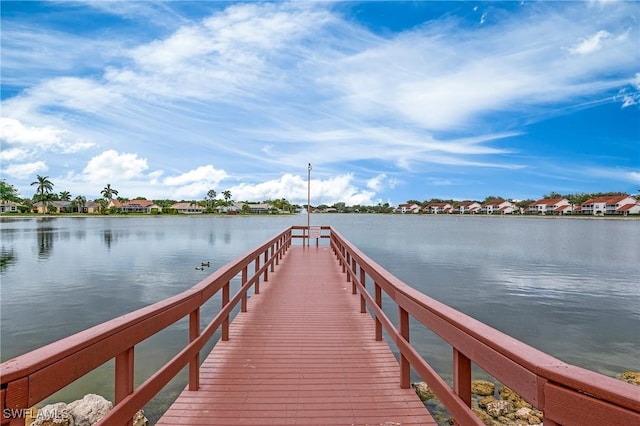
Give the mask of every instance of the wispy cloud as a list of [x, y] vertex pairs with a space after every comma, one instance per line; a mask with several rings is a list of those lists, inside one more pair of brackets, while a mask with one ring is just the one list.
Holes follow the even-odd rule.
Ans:
[[[151, 194], [168, 190], [176, 197], [199, 198], [213, 187], [226, 186], [245, 199], [286, 197], [298, 202], [307, 198], [302, 172], [311, 160], [319, 171], [314, 191], [321, 200], [371, 200], [400, 181], [392, 173], [401, 170], [412, 172], [431, 164], [453, 167], [511, 169], [527, 167], [513, 155], [527, 148], [513, 143], [526, 126], [580, 102], [618, 102], [625, 107], [636, 104], [638, 88], [629, 85], [630, 76], [638, 74], [638, 25], [627, 17], [636, 6], [622, 3], [594, 19], [591, 6], [576, 4], [532, 5], [512, 14], [493, 14], [480, 26], [468, 26], [453, 17], [431, 21], [405, 32], [380, 36], [346, 18], [328, 3], [243, 3], [215, 6], [209, 15], [196, 20], [180, 13], [179, 4], [162, 3], [90, 2], [87, 6], [134, 22], [147, 11], [159, 36], [152, 39], [112, 35], [107, 41], [59, 32], [10, 25], [10, 32], [3, 31], [3, 80], [26, 88], [18, 95], [3, 101], [3, 174], [17, 177], [30, 167], [25, 152], [47, 154], [37, 167], [57, 170], [61, 180], [85, 191], [79, 180], [98, 184], [113, 180]], [[345, 171], [345, 166], [368, 160], [386, 166], [359, 178]], [[37, 45], [61, 52], [58, 56], [38, 56]], [[74, 153], [75, 166], [58, 153]], [[22, 76], [18, 67], [22, 61], [30, 72]], [[496, 113], [508, 118], [496, 125]]]

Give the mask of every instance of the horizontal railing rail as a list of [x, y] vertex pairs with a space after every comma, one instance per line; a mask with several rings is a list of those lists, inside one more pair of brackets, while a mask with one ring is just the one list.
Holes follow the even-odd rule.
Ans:
[[[289, 228], [261, 245], [222, 267], [191, 288], [177, 295], [60, 340], [0, 364], [0, 399], [2, 403], [2, 424], [24, 424], [24, 416], [29, 408], [110, 360], [115, 359], [115, 407], [101, 420], [100, 424], [131, 424], [133, 416], [185, 367], [189, 366], [189, 390], [199, 389], [199, 353], [217, 330], [221, 328], [221, 340], [228, 340], [231, 311], [240, 303], [242, 312], [247, 311], [247, 293], [253, 287], [254, 294], [259, 294], [261, 280], [268, 281], [268, 272], [273, 272], [292, 242], [294, 228]], [[189, 343], [167, 363], [134, 390], [134, 350], [136, 345], [187, 316], [189, 320]], [[201, 332], [200, 309], [202, 305], [221, 291], [221, 310]], [[237, 276], [241, 276], [241, 286], [234, 296], [230, 298], [230, 283]], [[15, 418], [6, 414], [20, 413]], [[253, 271], [248, 271], [253, 263]]]
[[[385, 270], [337, 232], [331, 230], [331, 244], [348, 282], [352, 282], [352, 293], [360, 295], [360, 312], [370, 312], [375, 320], [375, 340], [383, 340], [383, 328], [398, 351], [400, 360], [399, 385], [403, 388], [410, 388], [411, 368], [427, 383], [458, 424], [467, 425], [483, 425], [471, 409], [472, 362], [516, 392], [528, 402], [543, 412], [545, 426], [564, 425], [595, 426], [640, 424], [640, 388], [622, 381], [565, 363], [431, 298], [417, 291]], [[452, 347], [453, 387], [446, 383], [411, 344], [409, 329], [410, 317], [431, 330]], [[393, 301], [398, 310], [398, 328], [388, 318], [383, 309], [383, 292]]]

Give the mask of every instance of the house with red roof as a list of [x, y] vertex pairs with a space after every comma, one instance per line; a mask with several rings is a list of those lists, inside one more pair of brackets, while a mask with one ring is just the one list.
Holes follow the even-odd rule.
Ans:
[[108, 204], [108, 208], [115, 207], [119, 213], [146, 213], [148, 214], [152, 212], [152, 210], [162, 211], [162, 207], [156, 204], [151, 200], [142, 200], [138, 199], [121, 202], [116, 199], [112, 199]]
[[580, 213], [586, 215], [621, 215], [636, 214], [640, 213], [640, 205], [638, 200], [632, 196], [622, 195], [616, 196], [605, 196], [593, 198], [586, 201], [580, 206]]
[[427, 213], [436, 214], [444, 214], [442, 213], [448, 214], [453, 212], [453, 207], [451, 204], [447, 203], [429, 203], [428, 205], [424, 207], [423, 211]]
[[482, 205], [475, 201], [463, 201], [458, 204], [454, 209], [454, 213], [465, 214], [475, 214], [481, 211]]
[[537, 214], [542, 215], [553, 214], [557, 215], [562, 214], [567, 214], [572, 212], [573, 210], [571, 203], [565, 198], [554, 198], [552, 199], [544, 199], [538, 200], [531, 204], [527, 208], [527, 213], [532, 214]]
[[481, 208], [481, 213], [488, 214], [497, 214], [495, 213], [504, 214], [511, 214], [517, 210], [517, 206], [509, 201], [501, 200], [495, 200], [485, 203]]
[[404, 214], [409, 213], [415, 214], [420, 212], [420, 208], [421, 209], [419, 205], [414, 203], [412, 204], [404, 203], [406, 204], [400, 204], [394, 209], [394, 213]]

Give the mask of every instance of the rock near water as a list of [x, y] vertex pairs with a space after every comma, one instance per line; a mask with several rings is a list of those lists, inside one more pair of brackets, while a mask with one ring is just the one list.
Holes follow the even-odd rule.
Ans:
[[[100, 395], [93, 394], [89, 394], [80, 399], [67, 404], [62, 402], [48, 405], [30, 410], [30, 414], [25, 420], [26, 426], [91, 426], [95, 424], [100, 420], [113, 408], [113, 404]], [[148, 426], [148, 421], [141, 410], [133, 417], [133, 422], [134, 426]]]

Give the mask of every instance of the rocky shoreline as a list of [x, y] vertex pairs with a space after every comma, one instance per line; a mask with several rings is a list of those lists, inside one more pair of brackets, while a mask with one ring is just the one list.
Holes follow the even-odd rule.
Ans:
[[[486, 426], [542, 426], [544, 418], [543, 413], [535, 408], [507, 386], [501, 385], [497, 386], [494, 382], [483, 380], [473, 380], [472, 385], [472, 410]], [[440, 402], [436, 399], [435, 395], [425, 382], [413, 382], [412, 387], [430, 411], [439, 425], [453, 425], [454, 423]], [[617, 378], [640, 387], [640, 372], [628, 371], [620, 374]]]
[[[93, 394], [87, 394], [82, 399], [74, 401], [68, 404], [62, 402], [46, 405], [40, 408], [32, 408], [26, 411], [25, 426], [90, 426], [96, 423], [104, 417], [113, 407], [112, 402], [99, 395]], [[142, 410], [139, 410], [133, 418], [133, 426], [148, 426], [149, 423]]]

